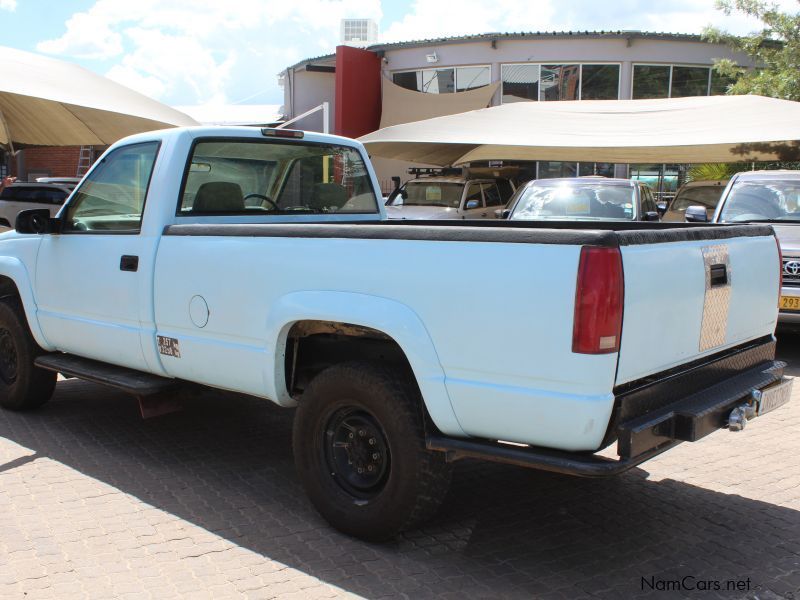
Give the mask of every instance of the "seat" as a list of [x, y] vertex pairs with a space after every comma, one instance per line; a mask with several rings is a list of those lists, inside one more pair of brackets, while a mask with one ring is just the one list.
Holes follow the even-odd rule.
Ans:
[[318, 183], [313, 187], [310, 208], [321, 211], [328, 210], [332, 208], [337, 209], [342, 208], [349, 198], [348, 192], [345, 187], [337, 183]]
[[242, 190], [238, 184], [231, 182], [205, 182], [198, 189], [192, 207], [192, 213], [228, 213], [243, 212], [245, 209]]

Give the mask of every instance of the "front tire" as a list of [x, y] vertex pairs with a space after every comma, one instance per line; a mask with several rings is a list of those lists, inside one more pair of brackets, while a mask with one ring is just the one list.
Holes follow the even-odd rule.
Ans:
[[344, 533], [370, 541], [386, 540], [432, 516], [445, 496], [450, 480], [450, 466], [445, 462], [443, 454], [431, 452], [425, 449], [421, 398], [411, 375], [403, 376], [401, 370], [365, 362], [353, 362], [332, 366], [316, 376], [305, 392], [295, 415], [293, 437], [294, 456], [300, 480], [315, 507], [330, 524]]
[[36, 343], [31, 334], [24, 316], [24, 312], [17, 302], [7, 300], [0, 301], [0, 407], [12, 410], [31, 410], [39, 407], [48, 401], [54, 392], [57, 373], [35, 367], [34, 361], [43, 351]]

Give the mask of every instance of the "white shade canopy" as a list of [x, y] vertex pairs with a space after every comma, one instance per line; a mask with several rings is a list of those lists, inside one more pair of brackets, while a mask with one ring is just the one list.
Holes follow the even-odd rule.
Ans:
[[21, 146], [32, 145], [54, 146], [67, 145], [105, 145], [131, 134], [173, 126], [197, 125], [192, 118], [168, 106], [74, 64], [18, 50], [0, 47], [0, 144]]
[[555, 160], [624, 163], [691, 163], [778, 160], [800, 160], [800, 103], [752, 95], [744, 96], [713, 96], [644, 100], [519, 102], [383, 128], [360, 138], [372, 156], [445, 166], [485, 160]]

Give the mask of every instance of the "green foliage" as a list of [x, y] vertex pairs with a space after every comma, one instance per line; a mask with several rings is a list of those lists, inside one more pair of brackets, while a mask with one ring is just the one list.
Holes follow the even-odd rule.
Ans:
[[716, 6], [726, 14], [736, 11], [759, 19], [763, 25], [762, 30], [748, 36], [736, 37], [711, 26], [704, 31], [704, 38], [712, 42], [725, 43], [734, 50], [742, 52], [751, 57], [756, 65], [756, 69], [745, 69], [730, 59], [723, 59], [715, 62], [715, 70], [722, 77], [729, 78], [731, 82], [727, 87], [727, 94], [754, 94], [796, 101], [800, 100], [800, 13], [792, 14], [780, 12], [777, 5], [760, 0], [717, 0]]
[[711, 181], [728, 179], [735, 173], [746, 169], [747, 167], [740, 163], [705, 163], [703, 164], [694, 164], [688, 171], [686, 177], [686, 181]]

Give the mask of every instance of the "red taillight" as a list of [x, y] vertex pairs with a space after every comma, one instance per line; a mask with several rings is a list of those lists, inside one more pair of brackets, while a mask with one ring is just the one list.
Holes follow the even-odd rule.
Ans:
[[777, 245], [779, 261], [779, 275], [778, 298], [778, 306], [780, 309], [780, 301], [782, 290], [783, 267], [782, 252], [780, 242], [776, 236], [775, 240]]
[[593, 354], [613, 353], [619, 351], [622, 321], [624, 286], [621, 254], [619, 248], [607, 248], [584, 246], [581, 251], [576, 288], [572, 351], [576, 353]]

